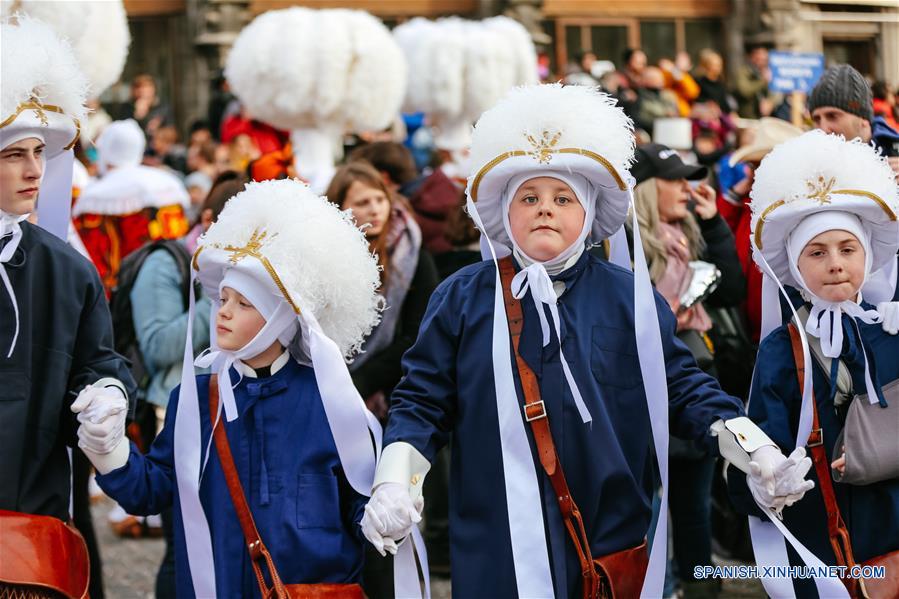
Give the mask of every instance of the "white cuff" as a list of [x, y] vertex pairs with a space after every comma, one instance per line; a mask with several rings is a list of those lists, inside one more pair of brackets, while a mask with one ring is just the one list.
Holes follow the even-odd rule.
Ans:
[[776, 444], [753, 422], [746, 416], [726, 420], [728, 421], [719, 420], [711, 425], [711, 434], [718, 437], [720, 455], [744, 473], [749, 473], [750, 454], [764, 446], [771, 446], [777, 448]]
[[403, 442], [395, 442], [384, 448], [377, 466], [373, 486], [373, 490], [383, 483], [399, 483], [408, 487], [410, 497], [414, 500], [420, 496], [424, 479], [430, 469], [431, 465], [425, 457], [409, 443]]
[[120, 391], [125, 399], [128, 400], [128, 395], [123, 383], [117, 379], [112, 377], [104, 377], [95, 382], [92, 386], [98, 388], [114, 388]]
[[104, 454], [98, 454], [84, 448], [82, 450], [92, 463], [99, 474], [104, 475], [123, 466], [127, 463], [130, 453], [130, 443], [126, 436], [111, 452]]

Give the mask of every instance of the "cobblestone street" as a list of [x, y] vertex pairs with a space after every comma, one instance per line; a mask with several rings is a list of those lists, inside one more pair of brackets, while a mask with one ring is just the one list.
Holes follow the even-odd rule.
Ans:
[[[112, 506], [112, 502], [105, 498], [93, 506], [94, 525], [100, 543], [103, 562], [106, 599], [152, 599], [154, 595], [155, 576], [164, 552], [164, 542], [160, 539], [124, 539], [116, 536], [108, 525], [106, 516]], [[758, 580], [725, 580], [721, 599], [764, 599], [765, 595]], [[432, 579], [432, 599], [450, 599], [450, 583], [443, 579]], [[484, 598], [488, 599], [489, 595], [485, 593]], [[736, 562], [725, 562], [731, 564]]]

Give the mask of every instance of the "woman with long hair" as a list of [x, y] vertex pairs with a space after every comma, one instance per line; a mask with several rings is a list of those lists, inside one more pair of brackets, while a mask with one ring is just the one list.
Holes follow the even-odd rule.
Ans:
[[381, 286], [379, 291], [384, 300], [385, 309], [380, 322], [366, 341], [362, 352], [349, 367], [354, 383], [371, 410], [383, 421], [387, 410], [387, 398], [401, 377], [400, 361], [403, 354], [414, 342], [429, 299], [438, 282], [438, 276], [432, 257], [422, 247], [421, 231], [404, 201], [389, 191], [378, 171], [367, 161], [355, 161], [339, 168], [326, 191], [327, 198], [344, 210], [351, 210], [357, 225], [362, 228], [381, 269]]

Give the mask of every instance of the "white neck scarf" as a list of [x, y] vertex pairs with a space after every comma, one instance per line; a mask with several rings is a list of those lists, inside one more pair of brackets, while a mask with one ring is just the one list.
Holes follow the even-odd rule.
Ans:
[[6, 358], [10, 358], [15, 348], [20, 326], [17, 299], [4, 265], [11, 260], [22, 238], [21, 222], [28, 218], [29, 214], [21, 215], [12, 215], [0, 210], [0, 240], [10, 235], [12, 237], [0, 251], [0, 277], [13, 306], [15, 321], [15, 329]]

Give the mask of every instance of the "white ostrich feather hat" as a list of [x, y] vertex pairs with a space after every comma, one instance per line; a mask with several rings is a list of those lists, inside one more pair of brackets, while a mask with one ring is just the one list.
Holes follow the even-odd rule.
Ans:
[[365, 337], [379, 320], [380, 300], [376, 290], [380, 283], [377, 263], [370, 252], [364, 235], [354, 224], [350, 216], [297, 180], [286, 179], [252, 183], [228, 202], [215, 224], [201, 238], [192, 264], [207, 294], [215, 301], [218, 297], [220, 283], [229, 269], [239, 269], [260, 282], [288, 303], [301, 321], [306, 312], [313, 314], [324, 332], [347, 358], [358, 351]]
[[763, 160], [756, 172], [751, 194], [752, 234], [755, 261], [761, 266], [763, 257], [781, 283], [798, 286], [791, 273], [787, 251], [787, 241], [791, 232], [806, 216], [827, 211], [841, 211], [856, 215], [869, 235], [872, 255], [871, 272], [875, 272], [895, 257], [899, 244], [899, 198], [893, 173], [886, 159], [881, 156], [874, 147], [859, 140], [847, 141], [842, 137], [814, 130], [776, 146]]
[[16, 23], [5, 21], [0, 26], [0, 57], [2, 64], [0, 71], [0, 149], [25, 138], [38, 137], [46, 144], [45, 155], [49, 159], [73, 147], [79, 136], [81, 124], [86, 115], [85, 101], [89, 82], [81, 71], [69, 43], [62, 39], [46, 24], [19, 14]]
[[82, 0], [72, 1], [22, 0], [0, 0], [0, 13], [5, 18], [19, 12], [50, 25], [57, 34], [70, 42], [81, 69], [88, 78], [90, 97], [97, 98], [108, 88], [119, 80], [126, 61], [131, 40], [126, 13], [122, 0]]
[[512, 177], [525, 171], [536, 169], [581, 174], [591, 182], [596, 197], [583, 199], [596, 202], [594, 222], [588, 239], [597, 242], [609, 237], [622, 226], [628, 213], [629, 192], [634, 182], [628, 171], [634, 155], [635, 145], [632, 122], [611, 96], [587, 87], [546, 84], [517, 87], [501, 101], [481, 116], [473, 132], [471, 152], [472, 175], [468, 179], [467, 194], [476, 207], [484, 226], [483, 231], [492, 242], [511, 248], [511, 242], [503, 225], [502, 200], [506, 186]]

